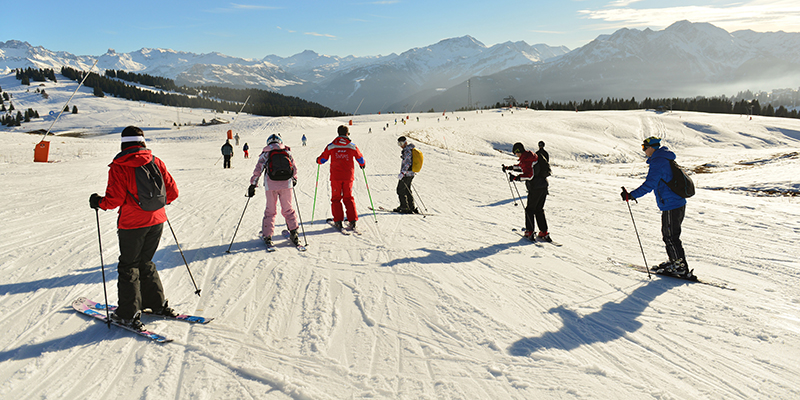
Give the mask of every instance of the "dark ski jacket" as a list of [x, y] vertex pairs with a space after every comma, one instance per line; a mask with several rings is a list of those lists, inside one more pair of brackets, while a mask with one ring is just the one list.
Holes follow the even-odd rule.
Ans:
[[221, 150], [222, 154], [228, 156], [233, 155], [233, 147], [230, 143], [226, 142], [222, 147]]
[[686, 205], [686, 200], [669, 189], [666, 183], [672, 179], [672, 172], [670, 164], [670, 160], [676, 160], [676, 155], [665, 146], [661, 146], [654, 151], [650, 158], [646, 161], [649, 165], [648, 173], [645, 182], [636, 189], [630, 192], [631, 197], [636, 199], [641, 197], [654, 190], [658, 207], [662, 211], [666, 211], [676, 209]]

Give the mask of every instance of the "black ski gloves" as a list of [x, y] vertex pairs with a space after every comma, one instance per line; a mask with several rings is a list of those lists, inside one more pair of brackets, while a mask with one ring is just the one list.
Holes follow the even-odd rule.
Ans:
[[293, 187], [296, 186], [297, 182], [297, 178], [292, 178], [292, 185]]
[[635, 200], [627, 191], [623, 186], [622, 191], [620, 194], [623, 201], [626, 201]]
[[256, 185], [252, 185], [252, 183], [248, 188], [248, 197], [253, 197], [255, 194]]
[[100, 203], [103, 199], [103, 197], [98, 195], [97, 193], [94, 193], [90, 196], [89, 201], [90, 207], [94, 209], [99, 209], [99, 205]]
[[518, 175], [509, 174], [509, 181], [518, 181], [520, 180], [520, 176]]

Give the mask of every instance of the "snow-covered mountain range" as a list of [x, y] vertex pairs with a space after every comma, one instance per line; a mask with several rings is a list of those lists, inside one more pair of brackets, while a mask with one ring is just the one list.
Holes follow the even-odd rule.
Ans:
[[602, 35], [586, 45], [572, 51], [563, 46], [531, 45], [521, 41], [487, 46], [470, 36], [446, 39], [432, 45], [385, 56], [365, 57], [321, 55], [307, 50], [287, 58], [270, 55], [261, 60], [230, 57], [220, 53], [196, 54], [164, 49], [143, 49], [129, 53], [117, 53], [112, 49], [100, 56], [77, 56], [64, 52], [57, 52], [14, 40], [0, 43], [0, 70], [22, 67], [59, 68], [64, 65], [87, 70], [97, 57], [99, 69], [120, 69], [175, 79], [178, 84], [247, 87], [266, 89], [316, 102], [343, 112], [364, 112], [456, 109], [467, 106], [471, 96], [473, 105], [491, 105], [510, 95], [520, 100], [554, 100], [561, 101], [618, 97], [657, 97], [729, 94], [748, 89], [762, 90], [800, 86], [800, 33], [739, 31], [730, 33], [711, 24], [679, 21], [661, 31], [621, 29], [610, 35]]
[[[679, 21], [661, 31], [628, 29], [621, 29], [611, 35], [602, 35], [586, 45], [548, 62], [511, 68], [492, 75], [478, 77], [471, 82], [472, 99], [491, 105], [510, 94], [518, 100], [545, 100], [562, 101], [616, 97], [622, 98], [716, 96], [748, 89], [765, 90], [780, 88], [798, 88], [800, 81], [800, 33], [739, 31], [730, 33], [711, 24]], [[426, 101], [422, 106], [464, 107], [466, 96], [466, 83], [462, 83]]]

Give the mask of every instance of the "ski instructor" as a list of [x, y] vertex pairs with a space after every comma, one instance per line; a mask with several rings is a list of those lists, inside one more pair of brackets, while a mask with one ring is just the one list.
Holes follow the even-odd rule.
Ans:
[[[178, 189], [164, 163], [146, 148], [143, 132], [139, 127], [129, 126], [122, 131], [121, 140], [121, 151], [109, 166], [108, 181], [104, 197], [94, 193], [89, 198], [90, 207], [94, 209], [110, 210], [119, 207], [118, 228], [118, 239], [120, 251], [118, 267], [118, 293], [119, 307], [110, 315], [113, 321], [137, 330], [143, 330], [143, 325], [140, 320], [141, 309], [151, 308], [154, 314], [173, 316], [177, 315], [168, 305], [160, 278], [152, 258], [158, 247], [161, 236], [163, 225], [167, 218], [163, 205], [169, 204], [178, 197]], [[137, 181], [147, 169], [157, 180], [160, 176], [165, 192], [165, 198], [160, 199], [157, 205], [152, 207], [142, 202], [143, 198], [139, 194]], [[142, 206], [147, 209], [158, 208], [152, 211], [144, 210]]]
[[[358, 148], [349, 138], [350, 133], [347, 126], [341, 125], [337, 128], [338, 136], [328, 145], [317, 159], [317, 163], [321, 165], [330, 159], [331, 207], [334, 224], [337, 230], [342, 230], [342, 224], [346, 214], [350, 229], [355, 229], [358, 216], [352, 192], [352, 188], [354, 180], [354, 171], [353, 158], [357, 162], [362, 170], [365, 168], [365, 161], [361, 152]], [[343, 204], [345, 210], [341, 209]]]
[[685, 215], [686, 199], [673, 192], [666, 184], [673, 176], [670, 161], [676, 159], [676, 155], [665, 146], [661, 146], [661, 139], [657, 137], [649, 137], [643, 141], [642, 148], [647, 158], [649, 169], [644, 183], [629, 193], [623, 188], [621, 194], [623, 202], [637, 199], [654, 190], [658, 208], [662, 211], [661, 224], [662, 237], [670, 260], [650, 269], [658, 274], [664, 272], [691, 279], [692, 274], [686, 262], [684, 250], [680, 239], [681, 231], [681, 225]]

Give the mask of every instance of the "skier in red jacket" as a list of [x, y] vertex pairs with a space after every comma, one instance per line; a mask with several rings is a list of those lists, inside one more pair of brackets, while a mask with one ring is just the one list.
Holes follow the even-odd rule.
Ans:
[[118, 232], [120, 252], [118, 268], [118, 285], [119, 307], [110, 317], [117, 322], [141, 330], [143, 326], [139, 318], [142, 309], [149, 308], [155, 313], [165, 315], [177, 315], [168, 306], [161, 281], [152, 258], [158, 247], [164, 222], [168, 219], [163, 207], [153, 211], [143, 210], [139, 204], [136, 176], [135, 170], [153, 161], [163, 177], [163, 184], [166, 191], [166, 205], [178, 198], [178, 190], [174, 180], [167, 170], [165, 164], [151, 153], [146, 147], [142, 130], [137, 127], [130, 126], [123, 129], [121, 151], [109, 166], [108, 181], [104, 197], [95, 193], [90, 196], [90, 206], [95, 209], [110, 210], [119, 207]]
[[317, 164], [323, 164], [330, 159], [331, 163], [330, 171], [331, 191], [331, 208], [335, 227], [340, 230], [345, 216], [342, 207], [343, 202], [350, 228], [355, 228], [358, 217], [354, 200], [352, 194], [352, 189], [354, 178], [354, 169], [353, 158], [358, 163], [361, 169], [365, 169], [365, 162], [362, 154], [355, 144], [350, 141], [348, 128], [342, 124], [337, 130], [339, 136], [331, 142], [317, 159]]

